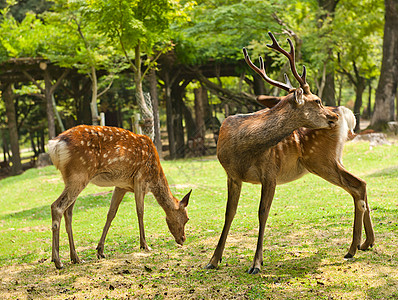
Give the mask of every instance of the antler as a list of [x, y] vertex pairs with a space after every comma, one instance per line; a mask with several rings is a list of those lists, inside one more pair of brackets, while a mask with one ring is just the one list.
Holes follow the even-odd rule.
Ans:
[[271, 32], [267, 32], [271, 38], [273, 42], [272, 46], [267, 44], [267, 46], [281, 53], [287, 57], [290, 63], [291, 70], [294, 76], [300, 84], [301, 87], [307, 94], [311, 92], [310, 91], [309, 86], [306, 81], [306, 68], [303, 64], [303, 74], [300, 76], [297, 71], [295, 64], [295, 55], [294, 46], [292, 42], [288, 37], [287, 40], [290, 46], [290, 52], [288, 52], [282, 48], [280, 46]]
[[[273, 80], [267, 76], [264, 66], [264, 64], [263, 60], [261, 56], [259, 57], [260, 67], [259, 69], [256, 65], [254, 65], [251, 60], [246, 49], [247, 48], [243, 48], [244, 57], [247, 64], [257, 73], [267, 82], [279, 88], [280, 88], [289, 92], [292, 88], [293, 88], [288, 78], [286, 83], [283, 83]], [[285, 80], [287, 77], [285, 73], [285, 75]]]
[[[295, 53], [293, 44], [289, 38], [287, 39], [289, 43], [290, 47], [290, 52], [288, 52], [280, 47], [280, 46], [271, 32], [268, 33], [272, 40], [273, 44], [267, 46], [281, 53], [287, 57], [290, 63], [290, 66], [293, 74], [306, 94], [310, 94], [310, 90], [309, 86], [306, 81], [306, 68], [307, 67], [303, 66], [303, 74], [300, 76], [297, 71], [295, 64]], [[263, 60], [261, 56], [259, 57], [260, 65], [260, 69], [252, 63], [250, 59], [246, 49], [243, 47], [244, 56], [245, 60], [250, 67], [264, 79], [264, 80], [272, 85], [290, 92], [293, 88], [286, 74], [284, 74], [285, 79], [287, 83], [283, 83], [270, 79], [267, 75], [264, 68], [264, 64]]]

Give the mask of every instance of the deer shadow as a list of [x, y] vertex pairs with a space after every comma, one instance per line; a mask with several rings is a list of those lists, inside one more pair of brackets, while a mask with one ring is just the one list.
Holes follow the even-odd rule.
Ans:
[[[93, 194], [82, 196], [80, 196], [77, 198], [74, 210], [77, 214], [82, 211], [86, 211], [98, 208], [99, 207], [109, 207], [112, 194], [111, 191], [105, 193], [97, 194]], [[30, 220], [38, 220], [51, 219], [51, 202], [50, 204], [41, 206], [10, 213], [0, 217], [0, 220], [23, 219]], [[122, 202], [128, 202], [133, 201], [133, 198], [125, 196]]]
[[379, 170], [372, 173], [367, 176], [369, 177], [382, 177], [393, 178], [397, 178], [398, 176], [398, 166], [392, 166], [394, 167], [390, 167]]

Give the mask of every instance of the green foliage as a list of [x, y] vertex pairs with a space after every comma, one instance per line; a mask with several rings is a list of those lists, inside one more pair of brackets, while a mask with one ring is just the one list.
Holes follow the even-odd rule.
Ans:
[[356, 63], [362, 76], [369, 79], [379, 75], [382, 55], [382, 35], [384, 24], [384, 15], [382, 2], [373, 0], [351, 1], [341, 1], [335, 16], [334, 25], [336, 35], [335, 39], [336, 43], [336, 51], [340, 56], [340, 66], [347, 69], [352, 69], [352, 61]]
[[146, 54], [151, 55], [155, 45], [160, 45], [169, 43], [170, 25], [171, 20], [178, 16], [176, 3], [168, 0], [136, 0], [132, 1], [120, 0], [102, 1], [104, 0], [96, 0], [90, 2], [86, 9], [86, 16], [95, 21], [100, 31], [106, 34], [114, 44], [119, 46], [123, 52], [133, 49], [139, 44]]
[[211, 58], [217, 61], [234, 61], [242, 59], [242, 48], [246, 46], [253, 40], [257, 41], [266, 39], [267, 31], [273, 31], [280, 27], [271, 17], [272, 12], [280, 7], [278, 4], [259, 0], [231, 1], [199, 1], [188, 13], [190, 17], [190, 22], [180, 25], [180, 34], [177, 38], [178, 43], [176, 49], [180, 59], [184, 62], [192, 64], [198, 64], [206, 61]]
[[45, 29], [39, 19], [37, 19], [35, 15], [30, 13], [26, 14], [25, 18], [20, 22], [16, 21], [13, 16], [9, 13], [9, 9], [6, 8], [0, 11], [2, 21], [0, 24], [0, 61], [5, 61], [10, 58], [31, 57], [36, 57], [44, 46], [44, 42], [43, 41], [45, 37], [44, 33]]
[[62, 67], [72, 68], [76, 68], [82, 73], [90, 73], [93, 66], [96, 69], [107, 69], [110, 73], [117, 72], [124, 68], [122, 58], [118, 56], [114, 47], [108, 43], [106, 36], [100, 33], [94, 22], [90, 22], [83, 14], [86, 3], [85, 1], [58, 1], [55, 6], [53, 11], [43, 14], [44, 21], [47, 25], [48, 33], [47, 39], [49, 47], [41, 53], [45, 57], [55, 62]]

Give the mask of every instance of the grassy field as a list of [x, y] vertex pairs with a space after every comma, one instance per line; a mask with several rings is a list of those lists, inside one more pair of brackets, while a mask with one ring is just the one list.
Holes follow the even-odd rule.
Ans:
[[53, 167], [30, 170], [19, 176], [7, 178], [0, 181], [0, 299], [9, 299], [223, 299], [398, 299], [398, 143], [370, 148], [368, 143], [347, 143], [344, 154], [344, 165], [353, 173], [367, 181], [369, 198], [377, 244], [369, 251], [357, 253], [354, 259], [348, 261], [343, 259], [351, 242], [354, 211], [352, 198], [343, 190], [330, 184], [315, 176], [308, 175], [297, 181], [278, 187], [266, 228], [264, 247], [264, 265], [259, 275], [246, 274], [253, 258], [257, 239], [257, 215], [260, 187], [244, 183], [238, 212], [231, 229], [222, 262], [217, 270], [203, 270], [213, 252], [223, 225], [226, 199], [226, 175], [215, 157], [195, 160], [167, 161], [162, 163], [175, 196], [180, 198], [193, 188], [189, 207], [190, 220], [186, 227], [187, 241], [183, 247], [178, 247], [168, 231], [163, 212], [151, 194], [146, 196], [145, 221], [147, 240], [153, 250], [147, 253], [139, 249], [138, 227], [133, 194], [127, 194], [112, 225], [105, 244], [106, 259], [97, 260], [95, 249], [101, 234], [111, 197], [111, 189], [91, 185], [83, 191], [75, 206], [73, 228], [78, 253], [84, 262], [78, 265], [70, 265], [67, 236], [63, 225], [61, 230], [60, 255], [66, 267], [58, 271], [51, 262], [51, 222], [50, 205], [61, 193], [63, 185], [59, 172]]

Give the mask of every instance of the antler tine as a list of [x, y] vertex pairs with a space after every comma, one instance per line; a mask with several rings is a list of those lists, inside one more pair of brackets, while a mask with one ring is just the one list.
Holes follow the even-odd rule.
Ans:
[[252, 69], [261, 76], [264, 80], [270, 84], [289, 92], [291, 88], [291, 85], [286, 84], [273, 80], [267, 76], [264, 66], [264, 62], [261, 56], [259, 58], [260, 64], [260, 68], [253, 64], [250, 58], [246, 49], [247, 48], [243, 48], [244, 57], [246, 62], [250, 67]]
[[293, 89], [293, 87], [286, 73], [284, 73], [284, 76], [286, 84], [287, 85], [291, 88], [289, 89]]
[[268, 33], [270, 37], [273, 42], [271, 46], [267, 44], [268, 47], [273, 49], [281, 53], [287, 57], [289, 61], [292, 73], [296, 79], [300, 84], [301, 87], [307, 94], [311, 92], [310, 91], [309, 86], [306, 81], [306, 69], [304, 65], [303, 67], [303, 74], [300, 76], [297, 71], [295, 64], [295, 55], [294, 46], [292, 42], [288, 37], [287, 40], [290, 46], [290, 52], [288, 52], [282, 48], [281, 48], [273, 34], [269, 31]]

